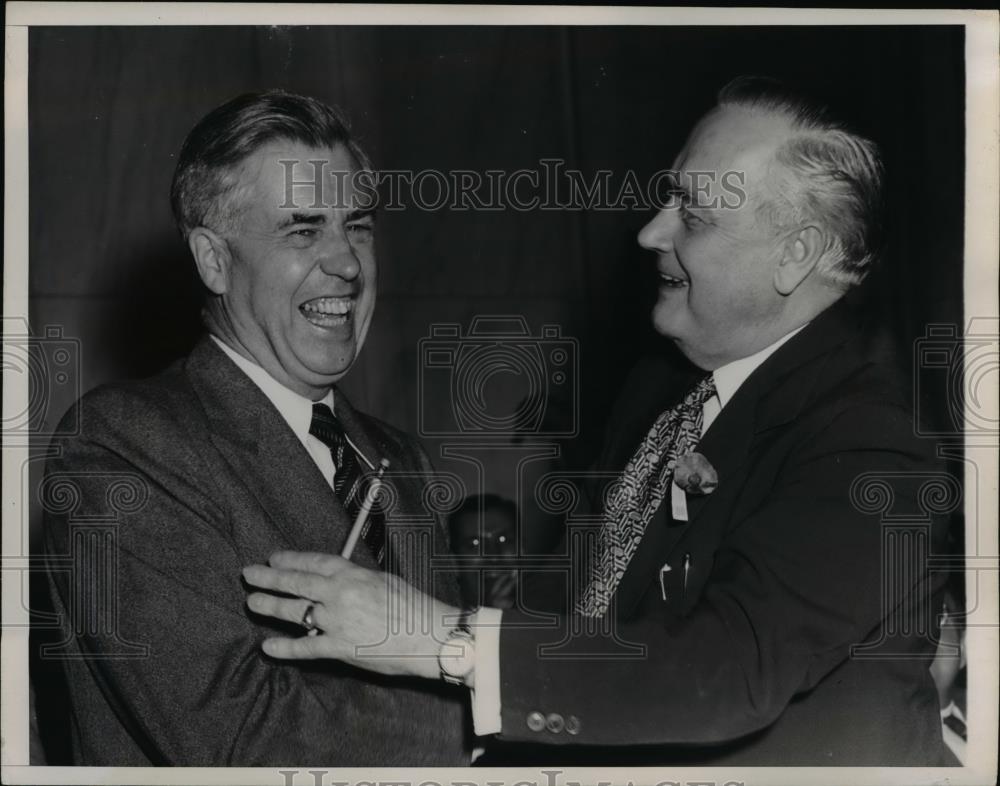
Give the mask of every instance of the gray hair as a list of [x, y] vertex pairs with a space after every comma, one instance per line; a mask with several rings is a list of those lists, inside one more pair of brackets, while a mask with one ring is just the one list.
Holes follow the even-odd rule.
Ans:
[[775, 174], [782, 181], [759, 210], [777, 228], [790, 228], [814, 222], [825, 230], [827, 245], [817, 268], [818, 272], [845, 289], [860, 284], [879, 256], [881, 244], [884, 169], [878, 148], [872, 141], [850, 131], [844, 123], [834, 117], [829, 108], [776, 81], [761, 77], [737, 77], [718, 93], [718, 105], [772, 113], [789, 118], [795, 133], [775, 152], [775, 160], [782, 165]]
[[315, 148], [343, 146], [357, 159], [363, 169], [371, 169], [369, 159], [353, 139], [347, 124], [338, 111], [316, 99], [276, 90], [240, 95], [214, 109], [195, 125], [182, 146], [171, 188], [171, 204], [178, 227], [185, 240], [196, 227], [205, 226], [221, 231], [231, 229], [240, 209], [240, 164], [262, 147], [276, 140], [299, 142]]

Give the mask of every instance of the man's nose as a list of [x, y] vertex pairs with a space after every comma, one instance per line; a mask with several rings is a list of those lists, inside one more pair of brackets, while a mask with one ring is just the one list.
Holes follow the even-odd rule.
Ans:
[[320, 247], [319, 267], [328, 275], [336, 276], [346, 280], [353, 280], [359, 275], [361, 268], [360, 262], [352, 246], [345, 237], [335, 237]]
[[638, 240], [640, 246], [645, 249], [662, 253], [672, 252], [675, 234], [679, 220], [677, 209], [663, 208], [639, 231]]

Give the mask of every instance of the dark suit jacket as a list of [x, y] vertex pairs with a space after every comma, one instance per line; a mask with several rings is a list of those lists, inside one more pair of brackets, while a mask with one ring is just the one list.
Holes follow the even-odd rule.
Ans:
[[[856, 312], [843, 301], [827, 310], [766, 360], [739, 389], [696, 447], [719, 472], [720, 485], [709, 497], [688, 496], [689, 521], [674, 521], [667, 500], [650, 523], [616, 594], [614, 634], [570, 635], [565, 616], [554, 628], [525, 613], [506, 613], [501, 639], [502, 740], [627, 748], [549, 750], [548, 761], [622, 763], [917, 765], [951, 763], [943, 752], [936, 694], [927, 666], [933, 649], [932, 588], [924, 558], [943, 535], [945, 520], [921, 507], [921, 488], [948, 486], [927, 445], [915, 437], [908, 396], [886, 354]], [[603, 465], [620, 472], [659, 412], [679, 401], [696, 376], [669, 387], [658, 384], [649, 366], [640, 369], [612, 420]], [[897, 518], [885, 523], [878, 506], [894, 494], [884, 513]], [[852, 644], [873, 645], [851, 655]], [[642, 646], [640, 655], [622, 643]]]
[[[56, 608], [62, 615], [65, 643], [55, 654], [66, 659], [76, 762], [91, 765], [460, 765], [468, 762], [464, 736], [467, 696], [450, 686], [378, 677], [335, 662], [280, 662], [263, 655], [260, 641], [277, 630], [299, 636], [303, 630], [250, 614], [240, 570], [282, 549], [338, 553], [351, 526], [335, 495], [284, 420], [254, 383], [206, 336], [188, 358], [151, 380], [101, 387], [78, 402], [83, 433], [64, 442], [61, 455], [50, 463], [44, 488], [46, 544]], [[430, 470], [426, 456], [411, 438], [357, 411], [338, 393], [335, 407], [349, 434], [367, 456], [390, 458], [395, 492], [392, 523], [401, 518], [421, 532], [433, 531], [436, 551], [448, 551], [441, 522], [423, 512], [419, 495]], [[424, 571], [403, 567], [404, 577], [454, 604], [459, 593], [453, 577], [436, 574], [430, 587]], [[359, 546], [354, 560], [372, 566], [370, 552]]]

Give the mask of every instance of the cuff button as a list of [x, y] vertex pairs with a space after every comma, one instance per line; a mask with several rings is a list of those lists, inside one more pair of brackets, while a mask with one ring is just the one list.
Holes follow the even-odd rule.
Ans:
[[577, 735], [581, 730], [581, 724], [579, 719], [576, 715], [571, 715], [566, 718], [565, 727], [566, 732], [571, 735]]
[[537, 732], [543, 730], [547, 724], [545, 718], [539, 711], [535, 711], [528, 714], [526, 721], [528, 728], [532, 731]]
[[557, 713], [548, 714], [546, 721], [546, 727], [549, 732], [556, 734], [561, 733], [565, 726], [565, 724], [563, 716]]

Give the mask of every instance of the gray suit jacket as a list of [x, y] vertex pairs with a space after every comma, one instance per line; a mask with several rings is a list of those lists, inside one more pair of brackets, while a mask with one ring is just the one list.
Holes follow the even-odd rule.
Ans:
[[[378, 677], [336, 662], [279, 662], [262, 654], [260, 642], [277, 630], [298, 635], [303, 630], [249, 613], [240, 569], [283, 549], [338, 553], [352, 524], [307, 452], [262, 392], [206, 336], [188, 357], [151, 380], [101, 387], [77, 402], [82, 433], [61, 443], [61, 455], [50, 462], [41, 494], [45, 507], [45, 535], [55, 607], [62, 616], [63, 643], [46, 654], [64, 660], [70, 692], [75, 761], [90, 765], [228, 765], [403, 766], [468, 764], [467, 695], [450, 686]], [[411, 438], [357, 411], [338, 393], [335, 405], [348, 433], [367, 456], [388, 457], [392, 464], [390, 526], [408, 526], [407, 542], [426, 548], [419, 567], [404, 561], [403, 577], [446, 601], [457, 603], [458, 589], [447, 567], [447, 543], [443, 523], [420, 504], [423, 484], [432, 472], [425, 454]], [[356, 562], [373, 565], [363, 546], [354, 553]]]

